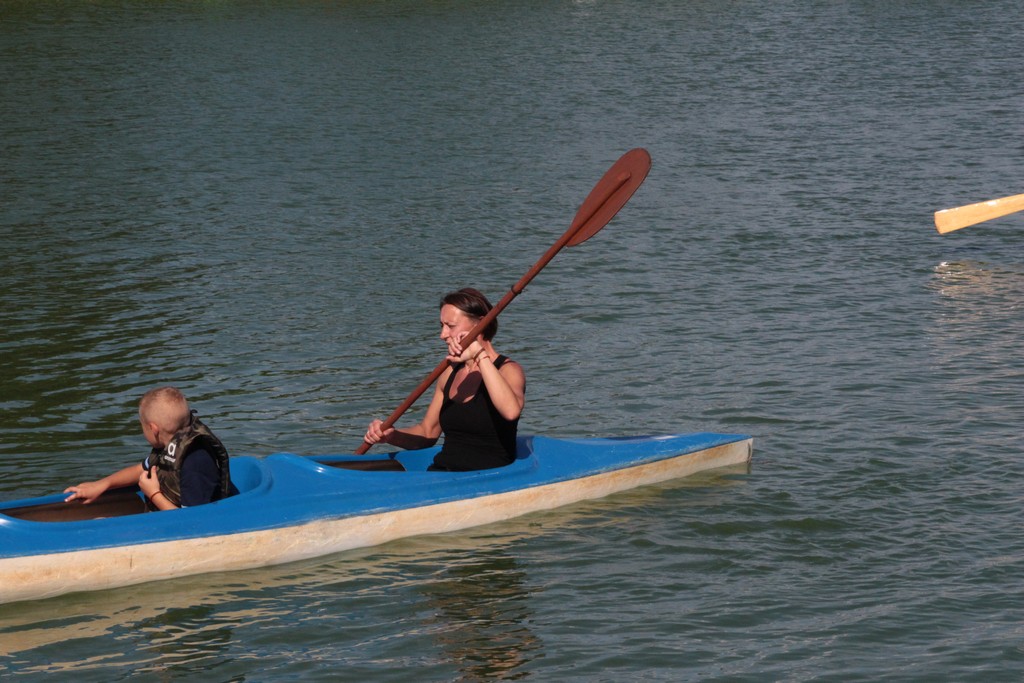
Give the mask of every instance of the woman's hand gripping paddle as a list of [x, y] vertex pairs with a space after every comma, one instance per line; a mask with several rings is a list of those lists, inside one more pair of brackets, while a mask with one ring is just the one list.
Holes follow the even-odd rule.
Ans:
[[[651, 165], [650, 155], [645, 149], [636, 148], [623, 155], [605, 174], [598, 182], [582, 204], [569, 228], [536, 263], [468, 334], [463, 342], [464, 347], [470, 344], [556, 255], [564, 246], [575, 246], [584, 242], [603, 228], [627, 202], [647, 176]], [[399, 407], [382, 423], [381, 430], [392, 428], [400, 417], [440, 376], [449, 365], [446, 358], [416, 387]], [[354, 453], [358, 455], [365, 454], [372, 445], [364, 442]]]

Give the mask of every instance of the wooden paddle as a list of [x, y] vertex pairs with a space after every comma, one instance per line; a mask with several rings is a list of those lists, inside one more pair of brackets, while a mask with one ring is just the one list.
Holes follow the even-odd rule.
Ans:
[[986, 221], [1013, 213], [1024, 210], [1024, 193], [1001, 198], [967, 205], [935, 212], [934, 217], [936, 227], [939, 233], [943, 234]]
[[[579, 245], [601, 230], [627, 202], [647, 176], [651, 165], [650, 155], [645, 149], [636, 148], [623, 155], [605, 174], [598, 182], [582, 204], [569, 228], [519, 281], [510, 290], [470, 331], [462, 343], [464, 347], [469, 345], [556, 255], [563, 247]], [[399, 418], [440, 376], [449, 365], [446, 358], [422, 381], [382, 424], [381, 429], [386, 430], [393, 426]], [[365, 442], [354, 452], [358, 455], [366, 453], [372, 445]]]

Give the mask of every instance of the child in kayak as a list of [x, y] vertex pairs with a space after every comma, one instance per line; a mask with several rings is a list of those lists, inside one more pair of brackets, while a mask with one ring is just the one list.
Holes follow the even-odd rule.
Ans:
[[166, 510], [209, 503], [237, 493], [230, 480], [228, 453], [218, 438], [191, 411], [184, 395], [175, 387], [161, 387], [148, 391], [139, 403], [139, 417], [144, 437], [152, 447], [151, 453], [140, 463], [126, 467], [100, 480], [80, 483], [65, 490], [69, 495], [65, 502], [79, 500], [84, 504], [91, 503], [109, 489], [138, 485], [146, 496], [151, 507], [157, 510]]
[[369, 444], [382, 442], [406, 449], [426, 448], [435, 444], [442, 433], [445, 437], [443, 446], [431, 466], [431, 470], [464, 471], [488, 469], [511, 464], [515, 459], [518, 421], [525, 403], [525, 373], [520, 365], [495, 350], [491, 342], [497, 330], [497, 319], [489, 324], [477, 339], [463, 348], [462, 342], [470, 330], [493, 308], [483, 294], [471, 287], [446, 294], [440, 305], [441, 338], [447, 345], [449, 366], [437, 380], [433, 397], [421, 422], [410, 428], [381, 430], [382, 420], [372, 420], [363, 439]]

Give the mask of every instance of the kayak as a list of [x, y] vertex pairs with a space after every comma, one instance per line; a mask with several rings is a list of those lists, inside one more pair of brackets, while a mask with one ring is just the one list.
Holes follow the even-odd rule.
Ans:
[[240, 456], [230, 459], [231, 475], [239, 494], [210, 504], [148, 514], [143, 496], [136, 487], [110, 491], [92, 504], [64, 503], [65, 493], [0, 503], [0, 603], [46, 598], [70, 592], [100, 590], [195, 574], [270, 566], [376, 545], [404, 537], [460, 530], [694, 474], [704, 470], [750, 462], [753, 438], [736, 434], [695, 433], [679, 435], [577, 439], [519, 436], [516, 461], [506, 467], [472, 472], [434, 472], [427, 469], [440, 447], [375, 456], [274, 454], [263, 458]]

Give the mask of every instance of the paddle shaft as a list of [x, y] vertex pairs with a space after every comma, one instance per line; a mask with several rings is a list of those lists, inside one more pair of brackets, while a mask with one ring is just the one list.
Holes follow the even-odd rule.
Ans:
[[979, 223], [1020, 211], [1024, 209], [1024, 193], [939, 211], [935, 213], [935, 224], [939, 233], [943, 234]]
[[[610, 215], [598, 217], [599, 213], [611, 203], [616, 195], [632, 178], [638, 187], [649, 167], [649, 156], [642, 150], [647, 165], [637, 183], [633, 171], [625, 169], [610, 178], [603, 178], [584, 202], [569, 228], [534, 265], [470, 331], [462, 341], [463, 348], [469, 346], [483, 331], [512, 301], [547, 264], [568, 244], [579, 235], [574, 245], [580, 243], [599, 230], [611, 218], [621, 205], [610, 210]], [[446, 357], [434, 369], [408, 396], [381, 425], [382, 431], [393, 427], [396, 422], [443, 373], [450, 364]], [[356, 456], [365, 454], [373, 444], [364, 442], [355, 451]], [[630, 197], [635, 187], [624, 198], [620, 197], [622, 204]], [[638, 151], [634, 150], [621, 158], [619, 164], [628, 156]], [[596, 217], [600, 218], [598, 225], [591, 224]]]

